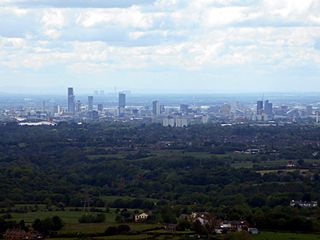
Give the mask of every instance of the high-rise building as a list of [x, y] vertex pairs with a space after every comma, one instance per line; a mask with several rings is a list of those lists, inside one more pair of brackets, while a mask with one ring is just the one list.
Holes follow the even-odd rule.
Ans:
[[93, 111], [93, 96], [88, 96], [88, 111]]
[[152, 104], [152, 112], [154, 116], [159, 116], [161, 111], [160, 110], [160, 106], [159, 101], [153, 101]]
[[307, 107], [306, 105], [306, 111], [307, 115], [312, 115], [313, 113], [313, 109], [312, 105], [308, 105]]
[[263, 112], [263, 101], [257, 101], [257, 115], [261, 115]]
[[161, 114], [165, 112], [165, 105], [160, 105], [160, 112]]
[[266, 100], [264, 104], [264, 111], [266, 115], [271, 116], [273, 113], [273, 104], [268, 101], [270, 100]]
[[61, 109], [60, 105], [55, 105], [54, 108], [53, 113], [56, 114], [60, 114], [61, 113]]
[[102, 112], [103, 110], [103, 104], [98, 104], [98, 111]]
[[76, 104], [76, 112], [81, 112], [81, 103], [79, 99]]
[[72, 87], [69, 87], [68, 90], [68, 113], [70, 113], [74, 114], [75, 112], [75, 99], [74, 92]]
[[46, 112], [46, 101], [43, 101], [42, 104], [42, 111], [45, 112]]
[[126, 106], [126, 94], [124, 93], [119, 93], [118, 104], [119, 108], [125, 108]]

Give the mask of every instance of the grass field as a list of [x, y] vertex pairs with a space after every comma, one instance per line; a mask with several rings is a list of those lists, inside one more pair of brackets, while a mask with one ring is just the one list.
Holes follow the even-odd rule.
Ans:
[[[13, 220], [19, 221], [24, 219], [27, 224], [32, 224], [34, 220], [38, 218], [42, 219], [55, 216], [59, 216], [64, 222], [65, 226], [59, 233], [101, 233], [105, 231], [108, 226], [119, 225], [115, 221], [116, 214], [112, 211], [111, 213], [105, 213], [106, 219], [104, 223], [98, 223], [88, 224], [84, 223], [80, 224], [78, 220], [84, 213], [80, 211], [37, 211], [39, 212], [17, 213], [12, 213]], [[130, 228], [134, 231], [142, 231], [147, 229], [151, 229], [160, 226], [156, 224], [143, 224], [129, 223]]]
[[[150, 239], [150, 235], [145, 234], [142, 234], [138, 235], [118, 235], [114, 236], [102, 237], [94, 238], [94, 240], [145, 240]], [[160, 235], [158, 236], [152, 237], [152, 239], [157, 240], [181, 240], [181, 237], [177, 236]], [[80, 239], [74, 238], [50, 238], [53, 240], [78, 240]]]
[[285, 233], [267, 232], [262, 232], [258, 235], [254, 236], [253, 240], [320, 240], [320, 234], [305, 234], [289, 233]]
[[[307, 234], [285, 233], [263, 232], [258, 235], [252, 236], [251, 236], [253, 240], [319, 240], [320, 238], [320, 233], [319, 235], [313, 234]], [[105, 237], [95, 238], [95, 240], [137, 240], [150, 239], [150, 235], [144, 234], [140, 234], [142, 235], [122, 235]], [[181, 236], [176, 235], [158, 235], [160, 236], [155, 236], [151, 239], [163, 240], [168, 239], [172, 239], [176, 240], [181, 239]], [[74, 240], [72, 239], [65, 239], [61, 238], [57, 239], [57, 238], [53, 240]], [[219, 236], [223, 239], [224, 236]]]

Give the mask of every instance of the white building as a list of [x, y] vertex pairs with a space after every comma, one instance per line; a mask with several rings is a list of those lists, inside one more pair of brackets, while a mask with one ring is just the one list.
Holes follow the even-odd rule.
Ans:
[[162, 121], [162, 125], [165, 127], [187, 127], [189, 122], [187, 118], [164, 118]]
[[147, 220], [147, 219], [149, 216], [149, 215], [145, 213], [140, 213], [142, 214], [136, 214], [134, 217], [135, 222], [141, 222]]

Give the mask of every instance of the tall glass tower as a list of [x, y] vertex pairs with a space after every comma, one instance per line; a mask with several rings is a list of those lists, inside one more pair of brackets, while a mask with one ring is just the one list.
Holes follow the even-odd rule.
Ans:
[[68, 112], [74, 114], [75, 112], [75, 99], [74, 92], [72, 87], [69, 87], [68, 90]]

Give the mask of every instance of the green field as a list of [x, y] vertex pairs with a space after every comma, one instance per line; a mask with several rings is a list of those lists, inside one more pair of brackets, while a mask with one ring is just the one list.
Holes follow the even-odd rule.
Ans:
[[320, 234], [308, 234], [290, 233], [286, 233], [268, 232], [262, 232], [258, 235], [254, 236], [254, 239], [257, 240], [319, 240], [320, 238]]
[[[64, 228], [59, 233], [103, 233], [108, 226], [119, 225], [115, 221], [116, 214], [112, 211], [111, 213], [105, 213], [106, 219], [104, 223], [79, 223], [78, 220], [84, 213], [81, 211], [38, 211], [40, 212], [16, 213], [12, 213], [12, 220], [18, 221], [23, 220], [28, 224], [32, 224], [34, 220], [38, 218], [42, 219], [55, 216], [59, 216], [63, 220], [65, 224]], [[142, 231], [147, 229], [151, 229], [160, 225], [156, 224], [143, 224], [129, 223], [130, 228], [134, 231]]]
[[[94, 238], [96, 240], [145, 240], [150, 239], [150, 235], [145, 234], [141, 234], [139, 235], [120, 235], [104, 237]], [[160, 236], [152, 237], [152, 239], [159, 240], [181, 240], [181, 237], [177, 236], [169, 235], [158, 235]], [[74, 238], [52, 238], [50, 239], [57, 240], [78, 240], [80, 239]]]

